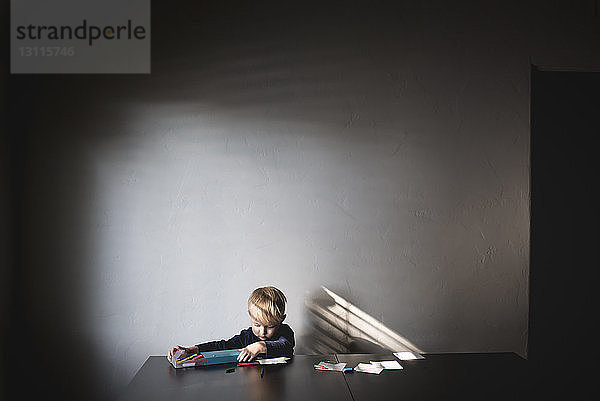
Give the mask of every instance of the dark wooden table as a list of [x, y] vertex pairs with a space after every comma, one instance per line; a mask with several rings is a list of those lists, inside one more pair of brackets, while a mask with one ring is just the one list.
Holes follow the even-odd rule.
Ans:
[[[413, 400], [514, 400], [528, 399], [527, 361], [513, 353], [447, 353], [445, 354], [427, 354], [423, 360], [397, 361], [403, 366], [403, 370], [384, 370], [379, 375], [360, 373], [345, 374], [345, 378], [354, 401], [402, 399]], [[397, 360], [393, 354], [336, 354], [338, 361], [347, 363], [350, 368], [361, 362], [388, 360]]]
[[335, 360], [335, 355], [306, 356], [300, 355], [296, 356], [286, 364], [276, 365], [265, 365], [263, 377], [260, 376], [260, 366], [236, 367], [232, 374], [225, 371], [235, 365], [221, 365], [210, 367], [174, 369], [164, 356], [152, 356], [147, 359], [119, 400], [123, 401], [144, 400], [174, 400], [178, 401], [197, 400], [233, 401], [238, 400], [289, 400], [293, 401], [308, 400], [343, 401], [351, 400], [351, 396], [342, 374], [337, 372], [317, 372], [312, 366], [322, 360]]
[[225, 372], [234, 365], [220, 365], [212, 367], [173, 369], [164, 356], [153, 356], [149, 357], [119, 399], [121, 401], [152, 400], [227, 400], [287, 400], [365, 401], [370, 400], [515, 400], [528, 399], [527, 362], [514, 353], [456, 354], [427, 354], [423, 360], [399, 361], [404, 370], [385, 370], [378, 375], [357, 372], [348, 374], [315, 370], [312, 365], [323, 360], [335, 360], [348, 363], [349, 368], [361, 362], [398, 359], [391, 354], [344, 354], [311, 356], [297, 355], [285, 365], [265, 365], [264, 376], [260, 376], [260, 366], [236, 367], [234, 373]]

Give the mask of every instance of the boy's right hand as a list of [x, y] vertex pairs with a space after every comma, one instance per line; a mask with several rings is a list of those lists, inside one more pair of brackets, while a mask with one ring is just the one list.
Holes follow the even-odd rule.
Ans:
[[194, 346], [190, 347], [186, 347], [178, 345], [178, 346], [172, 348], [168, 351], [168, 355], [167, 356], [170, 361], [172, 358], [174, 353], [180, 350], [184, 351], [183, 355], [187, 354], [191, 354], [197, 352], [198, 347]]

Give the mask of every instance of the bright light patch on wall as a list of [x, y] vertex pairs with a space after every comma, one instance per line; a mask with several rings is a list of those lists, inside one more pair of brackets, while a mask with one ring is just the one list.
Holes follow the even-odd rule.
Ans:
[[348, 338], [356, 338], [363, 339], [389, 350], [422, 353], [420, 349], [414, 344], [370, 315], [326, 287], [322, 286], [323, 291], [334, 301], [334, 305], [321, 305], [316, 302], [306, 301], [306, 305], [316, 318], [315, 325], [328, 335], [318, 337], [317, 342], [322, 342], [322, 346], [328, 346], [335, 351], [342, 344], [348, 341]]

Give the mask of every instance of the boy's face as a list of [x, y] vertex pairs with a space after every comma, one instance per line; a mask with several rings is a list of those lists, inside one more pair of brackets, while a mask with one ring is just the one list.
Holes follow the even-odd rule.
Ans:
[[256, 312], [256, 308], [252, 305], [249, 309], [249, 314], [251, 319], [252, 329], [253, 334], [263, 341], [273, 338], [279, 328], [280, 324], [270, 325], [260, 321], [260, 320], [256, 317], [260, 315]]

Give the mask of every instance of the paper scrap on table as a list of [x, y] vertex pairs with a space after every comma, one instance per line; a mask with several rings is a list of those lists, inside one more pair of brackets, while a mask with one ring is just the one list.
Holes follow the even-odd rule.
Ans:
[[283, 364], [288, 362], [286, 361], [290, 359], [291, 358], [285, 357], [279, 357], [275, 358], [258, 359], [257, 362], [262, 365], [275, 364]]
[[392, 360], [388, 361], [371, 361], [369, 362], [373, 365], [382, 367], [383, 369], [396, 370], [403, 369], [403, 367], [395, 360]]
[[354, 371], [359, 372], [376, 374], [380, 374], [384, 369], [383, 367], [371, 364], [363, 363], [359, 363], [354, 369]]
[[346, 365], [346, 363], [330, 363], [322, 361], [315, 365], [315, 369], [322, 370], [338, 371], [342, 372], [344, 368]]
[[393, 353], [398, 359], [403, 360], [408, 360], [425, 359], [421, 354], [414, 352], [406, 351], [402, 351], [404, 352], [397, 352]]

